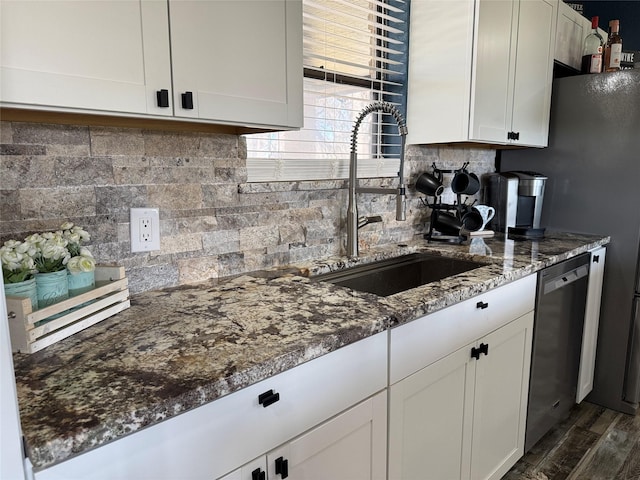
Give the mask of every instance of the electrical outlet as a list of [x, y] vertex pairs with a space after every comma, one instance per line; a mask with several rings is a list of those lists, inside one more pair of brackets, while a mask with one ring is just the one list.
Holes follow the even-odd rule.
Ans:
[[131, 252], [140, 252], [160, 250], [160, 245], [159, 210], [156, 208], [130, 208], [130, 228]]

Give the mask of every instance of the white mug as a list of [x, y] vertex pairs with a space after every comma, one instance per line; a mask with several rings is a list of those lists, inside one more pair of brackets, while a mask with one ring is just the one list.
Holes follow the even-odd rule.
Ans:
[[473, 207], [481, 214], [483, 219], [483, 223], [479, 231], [483, 230], [488, 222], [493, 218], [495, 214], [495, 210], [493, 207], [485, 205], [477, 205]]

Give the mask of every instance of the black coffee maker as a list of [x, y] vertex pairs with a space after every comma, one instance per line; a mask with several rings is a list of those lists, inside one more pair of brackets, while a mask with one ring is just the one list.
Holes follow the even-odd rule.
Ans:
[[494, 217], [489, 224], [493, 230], [528, 238], [542, 238], [545, 230], [540, 224], [545, 186], [547, 177], [539, 173], [527, 171], [510, 171], [508, 172], [487, 174], [483, 176], [484, 192], [484, 202], [494, 207], [496, 212]]

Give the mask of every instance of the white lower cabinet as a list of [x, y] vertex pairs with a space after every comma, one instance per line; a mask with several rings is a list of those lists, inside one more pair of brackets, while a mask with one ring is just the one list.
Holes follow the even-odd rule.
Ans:
[[576, 396], [576, 403], [580, 403], [591, 391], [593, 388], [598, 333], [602, 290], [603, 286], [606, 254], [606, 247], [600, 247], [591, 251], [588, 287], [583, 332], [577, 391]]
[[526, 419], [536, 279], [535, 274], [391, 330], [390, 347], [389, 428], [389, 480], [498, 479], [523, 455]]
[[386, 434], [387, 394], [385, 390], [319, 426], [267, 454], [225, 476], [221, 480], [271, 480], [275, 479], [306, 480], [384, 480], [386, 476]]
[[428, 366], [390, 387], [389, 440], [389, 480], [498, 479], [523, 455], [533, 319], [533, 311]]

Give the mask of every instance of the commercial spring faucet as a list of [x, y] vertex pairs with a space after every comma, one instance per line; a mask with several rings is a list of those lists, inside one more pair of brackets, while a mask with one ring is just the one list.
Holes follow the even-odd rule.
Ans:
[[[396, 220], [401, 221], [406, 220], [405, 208], [406, 200], [406, 191], [404, 183], [404, 157], [407, 129], [401, 114], [393, 105], [387, 102], [382, 101], [372, 103], [361, 112], [355, 122], [351, 137], [351, 144], [349, 178], [349, 197], [347, 215], [347, 256], [352, 257], [358, 257], [358, 228], [374, 221], [380, 221], [378, 217], [359, 219], [358, 214], [356, 193], [396, 194]], [[357, 136], [360, 125], [368, 114], [379, 111], [392, 115], [397, 124], [401, 140], [400, 165], [398, 174], [399, 180], [397, 188], [371, 187], [359, 187], [357, 176]]]

